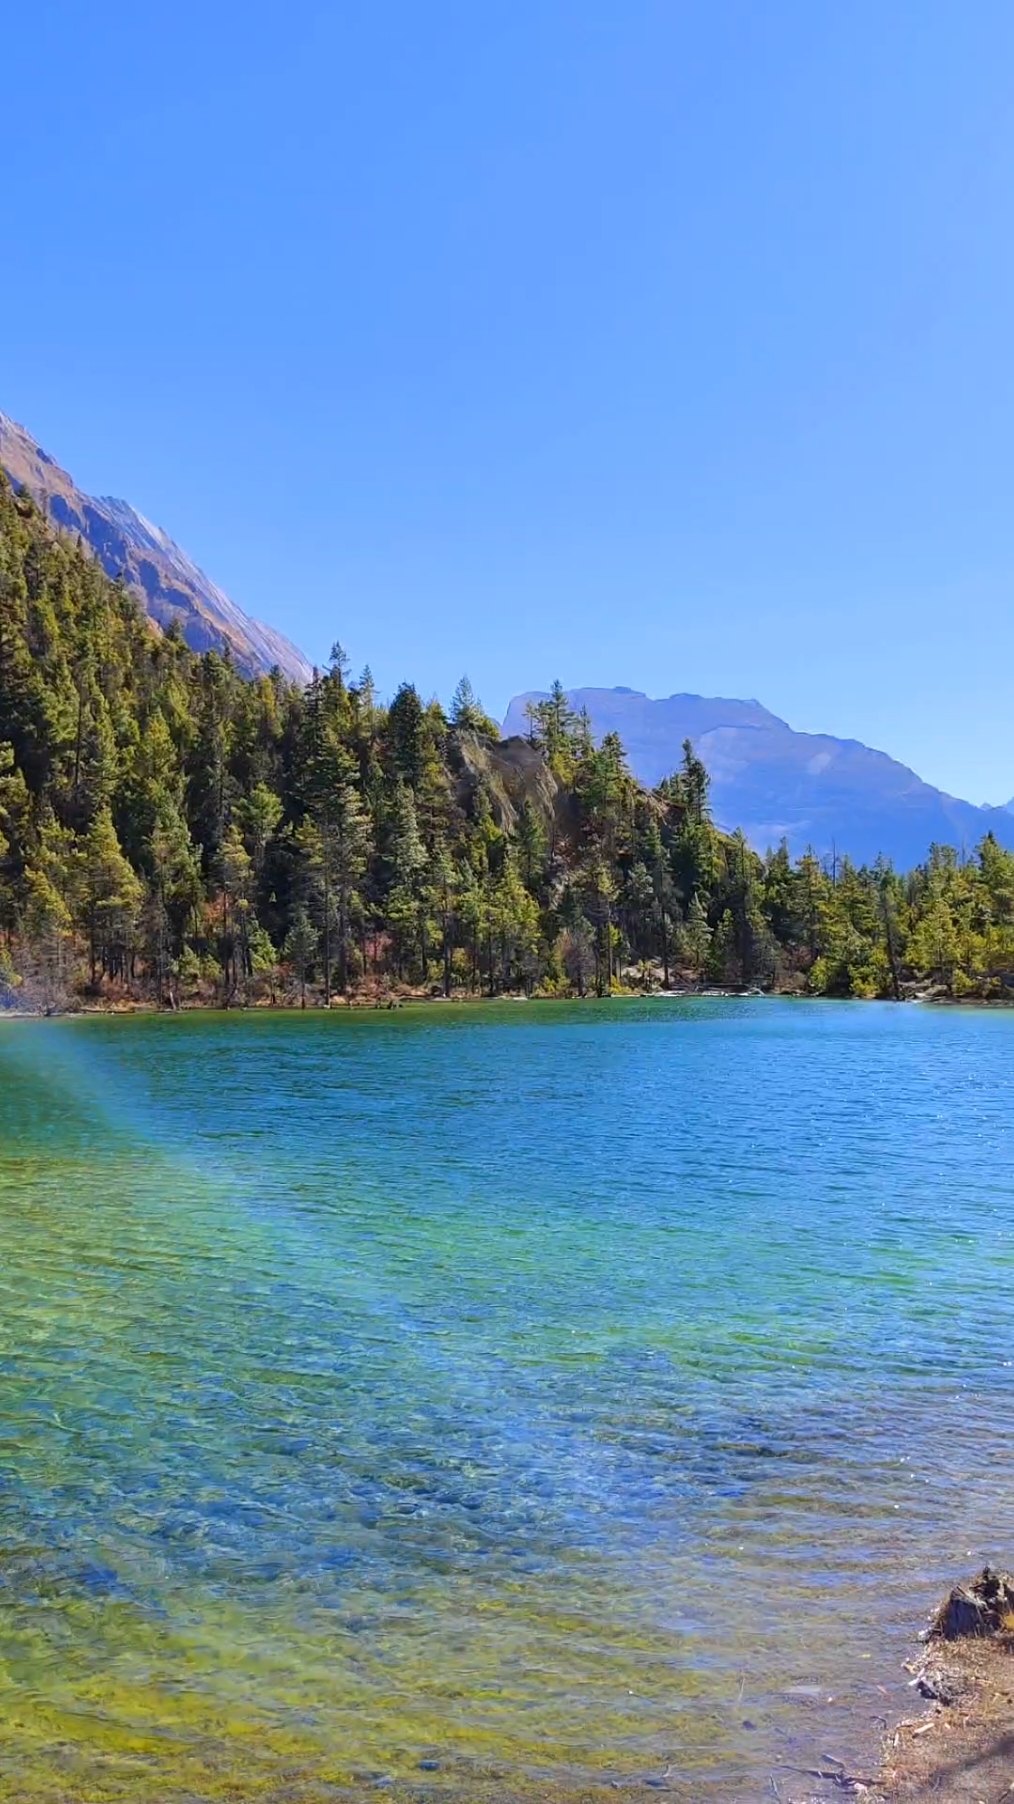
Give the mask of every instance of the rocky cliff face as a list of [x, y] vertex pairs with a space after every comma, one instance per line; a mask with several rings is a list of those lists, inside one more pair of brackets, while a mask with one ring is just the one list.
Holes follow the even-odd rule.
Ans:
[[310, 664], [296, 646], [273, 629], [250, 618], [193, 563], [176, 543], [123, 500], [85, 495], [25, 429], [0, 413], [0, 465], [15, 483], [28, 489], [62, 530], [81, 535], [111, 576], [122, 576], [151, 618], [162, 628], [177, 620], [188, 643], [195, 650], [228, 650], [237, 666], [246, 676], [266, 672], [277, 665], [292, 681], [307, 682], [312, 674]]
[[[684, 739], [689, 738], [710, 772], [714, 820], [726, 831], [741, 825], [750, 843], [761, 852], [785, 839], [796, 856], [811, 846], [822, 858], [846, 853], [859, 863], [883, 855], [904, 869], [924, 859], [933, 841], [971, 851], [990, 829], [1004, 845], [1014, 846], [1014, 817], [1004, 808], [980, 808], [931, 787], [898, 761], [857, 741], [797, 732], [757, 702], [678, 694], [658, 701], [629, 689], [580, 689], [569, 692], [571, 707], [587, 709], [596, 738], [615, 730], [625, 745], [633, 772], [650, 786], [679, 767]], [[525, 703], [545, 698], [539, 691], [514, 698], [503, 726], [506, 735], [526, 732]]]

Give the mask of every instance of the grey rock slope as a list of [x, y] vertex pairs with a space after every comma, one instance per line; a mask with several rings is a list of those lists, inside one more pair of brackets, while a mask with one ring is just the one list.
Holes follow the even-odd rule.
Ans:
[[312, 668], [298, 648], [274, 629], [250, 618], [198, 568], [172, 539], [123, 500], [85, 495], [25, 429], [0, 413], [0, 465], [15, 483], [28, 489], [62, 530], [81, 535], [110, 575], [123, 577], [152, 619], [164, 628], [176, 619], [189, 645], [197, 651], [229, 649], [238, 668], [247, 676], [268, 671], [276, 665], [290, 678], [300, 683], [309, 681]]
[[[679, 767], [684, 739], [689, 738], [711, 774], [713, 814], [718, 825], [728, 831], [741, 826], [751, 844], [763, 851], [785, 839], [796, 856], [811, 846], [822, 858], [846, 853], [857, 861], [871, 861], [881, 854], [903, 869], [923, 860], [932, 842], [945, 843], [970, 852], [990, 829], [1003, 844], [1014, 848], [1014, 817], [1004, 808], [983, 808], [952, 797], [924, 782], [906, 766], [858, 741], [797, 732], [757, 702], [679, 694], [657, 701], [628, 688], [570, 690], [571, 707], [587, 709], [596, 739], [613, 730], [622, 738], [633, 772], [650, 786]], [[512, 700], [504, 725], [505, 735], [526, 732], [525, 704], [544, 698], [544, 692], [530, 692]]]

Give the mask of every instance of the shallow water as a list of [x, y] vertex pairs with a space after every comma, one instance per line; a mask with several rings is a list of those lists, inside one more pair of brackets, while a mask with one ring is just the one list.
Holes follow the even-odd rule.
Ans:
[[1011, 1141], [1014, 1016], [983, 1011], [708, 999], [299, 1016], [254, 1014], [0, 1024], [0, 1797], [32, 1800], [321, 1799], [384, 1790], [397, 1797], [498, 1797], [668, 1786], [689, 1798], [791, 1797], [795, 1768], [871, 1754], [881, 1720], [906, 1704], [901, 1663], [921, 1616], [955, 1572], [1007, 1553], [1012, 1489], [1005, 1430], [1014, 1373]]

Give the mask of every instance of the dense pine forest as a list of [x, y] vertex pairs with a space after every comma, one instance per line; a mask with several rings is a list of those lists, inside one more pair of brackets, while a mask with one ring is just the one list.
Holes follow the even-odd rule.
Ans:
[[573, 716], [560, 687], [531, 714], [528, 738], [502, 741], [463, 678], [448, 712], [406, 682], [386, 707], [377, 700], [369, 670], [353, 681], [341, 647], [304, 692], [275, 675], [246, 681], [217, 653], [193, 654], [177, 631], [158, 634], [128, 593], [0, 476], [0, 1006], [51, 1010], [85, 1003], [312, 1003], [409, 995], [580, 995], [704, 984], [866, 997], [1014, 995], [1014, 857], [987, 837], [970, 862], [939, 846], [912, 873], [790, 858], [783, 847], [762, 857], [710, 821], [707, 773], [687, 743], [681, 768], [651, 792], [633, 780], [615, 736], [595, 745], [586, 720]]

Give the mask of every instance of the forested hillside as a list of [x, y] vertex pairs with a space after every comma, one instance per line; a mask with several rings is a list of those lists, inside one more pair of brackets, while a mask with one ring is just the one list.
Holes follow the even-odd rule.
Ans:
[[79, 996], [105, 1000], [314, 1003], [347, 995], [581, 993], [704, 982], [861, 995], [903, 995], [914, 985], [989, 996], [1014, 993], [1014, 859], [987, 837], [970, 863], [939, 847], [910, 875], [771, 853], [762, 861], [738, 834], [720, 834], [709, 818], [707, 772], [687, 746], [680, 769], [650, 792], [633, 780], [615, 735], [598, 746], [559, 688], [533, 712], [529, 736], [501, 742], [463, 679], [449, 714], [405, 683], [387, 708], [378, 703], [368, 670], [353, 682], [341, 649], [304, 692], [276, 673], [247, 681], [218, 653], [193, 654], [176, 631], [159, 634], [83, 549], [56, 534], [29, 498], [0, 479], [0, 998], [8, 1007], [63, 1008]]

